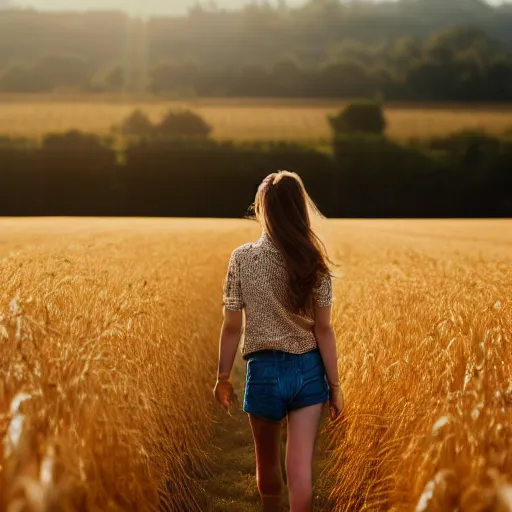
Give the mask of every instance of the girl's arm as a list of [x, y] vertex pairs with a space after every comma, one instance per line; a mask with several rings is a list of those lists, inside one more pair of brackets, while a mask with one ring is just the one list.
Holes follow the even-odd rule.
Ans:
[[242, 311], [234, 311], [224, 308], [224, 320], [221, 331], [219, 350], [218, 379], [229, 380], [233, 366], [235, 358], [242, 332]]
[[335, 419], [342, 414], [344, 406], [344, 401], [339, 379], [337, 350], [335, 333], [331, 323], [331, 306], [327, 307], [315, 307], [315, 323], [314, 332], [322, 358], [324, 365], [330, 390], [330, 399], [331, 419]]
[[315, 310], [315, 323], [314, 332], [324, 364], [328, 381], [329, 387], [339, 385], [339, 376], [337, 362], [337, 358], [336, 337], [331, 322], [331, 307], [317, 307]]
[[219, 347], [219, 359], [217, 381], [214, 390], [214, 395], [216, 399], [222, 407], [229, 411], [231, 405], [234, 400], [236, 404], [236, 397], [230, 378], [236, 354], [242, 331], [242, 311], [235, 311], [224, 308], [224, 321], [222, 326]]

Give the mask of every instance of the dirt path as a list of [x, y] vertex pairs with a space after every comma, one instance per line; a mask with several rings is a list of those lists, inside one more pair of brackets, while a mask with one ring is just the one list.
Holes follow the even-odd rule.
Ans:
[[[234, 384], [236, 392], [240, 400], [240, 409], [232, 411], [232, 417], [222, 412], [216, 413], [216, 421], [212, 451], [214, 459], [213, 475], [201, 483], [204, 490], [206, 512], [259, 512], [259, 497], [256, 485], [255, 474], [255, 462], [253, 441], [247, 416], [241, 409], [243, 397], [245, 373], [243, 359], [237, 358], [234, 377]], [[326, 463], [326, 436], [322, 435], [318, 443], [315, 467], [315, 475], [317, 478]], [[328, 511], [329, 507], [327, 503], [327, 491], [317, 485], [315, 490], [316, 496], [316, 511]]]

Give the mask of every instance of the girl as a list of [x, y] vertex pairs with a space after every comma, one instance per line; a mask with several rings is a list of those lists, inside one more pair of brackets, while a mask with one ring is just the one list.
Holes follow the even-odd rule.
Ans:
[[337, 367], [336, 341], [331, 323], [332, 283], [325, 248], [311, 228], [309, 206], [317, 211], [299, 176], [289, 172], [279, 172], [268, 176], [259, 187], [254, 204], [256, 217], [263, 229], [259, 241], [241, 246], [232, 253], [224, 286], [224, 320], [221, 333], [218, 377], [214, 392], [218, 402], [227, 410], [236, 398], [230, 377], [243, 326], [243, 311], [245, 315], [245, 328], [242, 352], [247, 364], [247, 376], [243, 410], [248, 413], [255, 443], [258, 487], [265, 512], [281, 512], [283, 504], [283, 484], [280, 451], [281, 421], [287, 416], [288, 426], [286, 466], [291, 512], [310, 512], [312, 508], [312, 463], [314, 446], [324, 403], [329, 401], [332, 421], [342, 414], [344, 405]]

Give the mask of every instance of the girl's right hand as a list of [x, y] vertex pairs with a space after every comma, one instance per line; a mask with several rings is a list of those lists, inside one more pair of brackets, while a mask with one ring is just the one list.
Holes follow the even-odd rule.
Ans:
[[225, 410], [229, 411], [231, 406], [237, 402], [237, 397], [234, 391], [234, 389], [230, 381], [226, 379], [219, 379], [216, 384], [214, 391], [214, 395], [216, 400]]
[[342, 390], [340, 384], [330, 386], [330, 394], [329, 403], [330, 419], [333, 421], [342, 415], [344, 410], [344, 399]]

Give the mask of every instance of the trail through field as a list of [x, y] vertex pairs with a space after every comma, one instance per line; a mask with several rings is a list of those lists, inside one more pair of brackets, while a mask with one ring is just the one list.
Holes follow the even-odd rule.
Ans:
[[[231, 416], [217, 408], [212, 455], [214, 462], [212, 475], [202, 483], [204, 491], [204, 510], [210, 512], [256, 512], [260, 510], [258, 493], [255, 474], [255, 461], [253, 440], [247, 415], [242, 410], [244, 387], [245, 372], [243, 359], [239, 356], [236, 363], [234, 382], [235, 390], [240, 402], [238, 409], [232, 411]], [[315, 493], [316, 509], [320, 511], [329, 510], [327, 500], [328, 490], [322, 487], [323, 482], [318, 479], [327, 459], [326, 435], [321, 434], [317, 444], [317, 454], [315, 460], [315, 474], [316, 484]], [[284, 457], [284, 436], [283, 438], [283, 459]]]
[[235, 390], [241, 404], [237, 410], [233, 410], [231, 416], [218, 408], [215, 411], [215, 424], [213, 444], [211, 454], [213, 461], [213, 471], [211, 476], [203, 482], [204, 494], [206, 509], [210, 512], [258, 511], [258, 493], [256, 485], [254, 448], [248, 419], [241, 409], [243, 400], [244, 380], [243, 360], [238, 356], [236, 364], [234, 379]]

